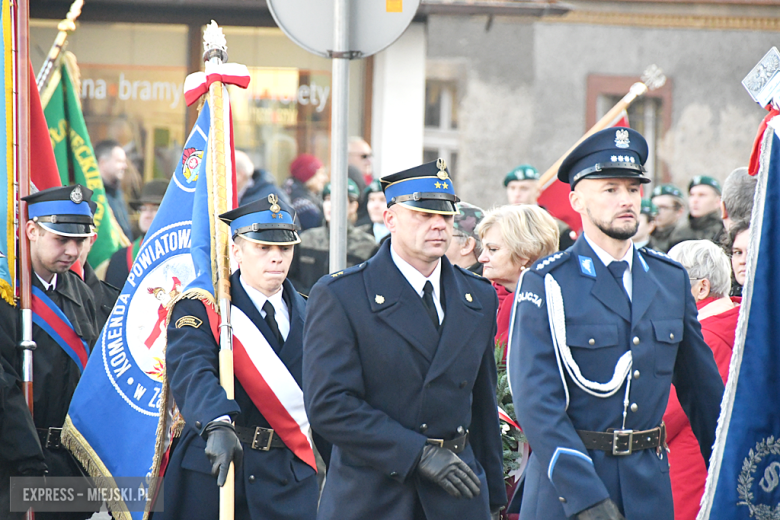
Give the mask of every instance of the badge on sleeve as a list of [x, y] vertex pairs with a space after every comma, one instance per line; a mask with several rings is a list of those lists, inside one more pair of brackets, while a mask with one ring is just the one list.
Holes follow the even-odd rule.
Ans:
[[178, 329], [187, 326], [195, 328], [199, 328], [202, 324], [202, 320], [194, 316], [183, 316], [176, 321], [175, 326]]
[[596, 278], [596, 272], [595, 267], [593, 261], [590, 257], [579, 255], [578, 257], [581, 270], [582, 273], [586, 275], [591, 277]]

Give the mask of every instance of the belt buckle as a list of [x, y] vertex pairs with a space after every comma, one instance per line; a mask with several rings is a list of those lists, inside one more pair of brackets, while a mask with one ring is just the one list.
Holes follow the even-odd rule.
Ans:
[[51, 427], [47, 431], [46, 440], [46, 444], [45, 448], [59, 449], [61, 446], [61, 436], [57, 438], [53, 439], [53, 435], [51, 435], [59, 429]]
[[444, 448], [444, 439], [436, 439], [428, 438], [426, 442], [431, 445], [432, 445]]
[[[621, 456], [628, 455], [632, 454], [632, 450], [633, 436], [634, 431], [630, 429], [624, 430], [615, 430], [612, 432], [613, 438], [612, 455], [617, 456]], [[626, 450], [622, 450], [618, 449], [618, 439], [625, 439], [626, 437], [628, 441], [628, 445]]]
[[[270, 449], [274, 434], [274, 430], [266, 430], [256, 427], [251, 446], [253, 450], [254, 449], [261, 451], [269, 451]], [[265, 446], [261, 446], [258, 441], [258, 436], [262, 431], [266, 431], [270, 432]]]

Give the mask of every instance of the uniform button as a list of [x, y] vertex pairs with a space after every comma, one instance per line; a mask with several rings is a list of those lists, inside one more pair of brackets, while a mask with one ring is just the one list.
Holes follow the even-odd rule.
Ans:
[[590, 346], [595, 345], [595, 340], [596, 339], [592, 338], [591, 339], [590, 338], [588, 342]]
[[637, 412], [638, 408], [638, 405], [636, 403], [632, 403], [634, 404], [631, 404], [630, 408], [632, 412]]
[[248, 478], [249, 482], [251, 483], [255, 482], [256, 478], [254, 475], [250, 475]]
[[281, 484], [286, 486], [289, 482], [287, 478], [281, 480]]
[[196, 421], [195, 423], [195, 427], [198, 429], [202, 428], [202, 423], [200, 421]]
[[424, 423], [422, 424], [421, 424], [419, 428], [420, 432], [424, 432], [423, 433], [428, 429], [428, 425]]
[[640, 343], [640, 339], [639, 338], [635, 336], [632, 340], [634, 345], [638, 345]]
[[460, 388], [462, 389], [466, 387], [468, 383], [468, 381], [462, 381], [459, 385]]
[[566, 499], [563, 497], [559, 497], [559, 501], [562, 503], [566, 503]]
[[674, 334], [672, 333], [670, 333], [670, 340], [673, 340], [674, 338]]
[[398, 473], [394, 471], [390, 473], [389, 476], [394, 478], [398, 476]]
[[639, 370], [635, 370], [633, 374], [634, 379], [638, 379], [640, 376], [640, 372]]
[[459, 434], [463, 434], [464, 432], [464, 430], [463, 426], [458, 426], [457, 431]]

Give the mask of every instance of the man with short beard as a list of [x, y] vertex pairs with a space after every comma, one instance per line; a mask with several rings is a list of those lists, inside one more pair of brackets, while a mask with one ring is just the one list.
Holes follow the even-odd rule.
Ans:
[[697, 438], [705, 460], [709, 460], [723, 388], [711, 350], [703, 340], [686, 270], [663, 254], [646, 248], [637, 249], [630, 239], [637, 232], [641, 200], [640, 185], [647, 182], [643, 165], [649, 151], [643, 137], [632, 129], [609, 129], [598, 132], [584, 141], [564, 160], [557, 176], [571, 185], [570, 204], [582, 216], [583, 234], [570, 249], [538, 261], [522, 278], [510, 347], [508, 366], [518, 421], [533, 448], [526, 472], [525, 495], [520, 514], [520, 520], [645, 520], [673, 520], [674, 514], [663, 420], [672, 381]]

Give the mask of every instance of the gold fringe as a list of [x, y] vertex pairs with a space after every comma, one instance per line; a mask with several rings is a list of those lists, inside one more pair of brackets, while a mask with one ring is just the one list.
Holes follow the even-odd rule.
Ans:
[[0, 279], [0, 297], [12, 306], [15, 306], [14, 291], [10, 284], [6, 280]]

